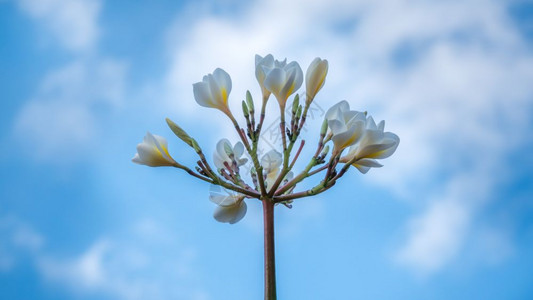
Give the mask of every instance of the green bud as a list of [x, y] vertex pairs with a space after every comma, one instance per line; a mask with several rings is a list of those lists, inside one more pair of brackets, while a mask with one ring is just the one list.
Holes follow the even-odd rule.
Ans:
[[302, 114], [302, 106], [300, 106], [302, 105], [298, 106], [296, 113], [296, 118], [299, 119], [300, 119], [300, 118]]
[[196, 143], [193, 138], [192, 138], [180, 127], [171, 120], [168, 118], [166, 118], [166, 121], [171, 130], [175, 133], [174, 134], [184, 142], [190, 146], [196, 149], [192, 143]]
[[292, 113], [295, 114], [296, 114], [297, 111], [299, 106], [299, 96], [300, 95], [296, 94], [293, 101], [292, 108]]
[[248, 119], [249, 113], [248, 108], [245, 101], [243, 99], [242, 104], [243, 113], [246, 119], [247, 117]]
[[202, 151], [199, 145], [196, 141], [197, 140], [195, 140], [191, 138], [192, 142], [191, 140], [191, 147], [194, 148], [194, 149], [197, 153], [201, 153]]
[[246, 101], [248, 106], [250, 110], [250, 111], [254, 111], [254, 105], [252, 96], [250, 92], [251, 91], [247, 91], [246, 96]]
[[327, 119], [324, 119], [321, 129], [320, 133], [321, 135], [325, 135], [327, 131], [328, 125]]

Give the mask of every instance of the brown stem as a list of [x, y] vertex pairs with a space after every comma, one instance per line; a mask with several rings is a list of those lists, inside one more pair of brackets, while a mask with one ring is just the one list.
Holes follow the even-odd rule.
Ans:
[[274, 204], [270, 199], [266, 198], [262, 200], [263, 204], [264, 237], [264, 300], [276, 300], [276, 288], [275, 265], [275, 254], [274, 231]]
[[289, 167], [289, 169], [292, 169], [295, 163], [298, 158], [300, 153], [302, 150], [305, 143], [305, 140], [302, 140], [298, 150], [297, 151]]
[[311, 176], [320, 172], [329, 167], [327, 166], [329, 165], [323, 165], [323, 166], [312, 171], [307, 174], [307, 177]]

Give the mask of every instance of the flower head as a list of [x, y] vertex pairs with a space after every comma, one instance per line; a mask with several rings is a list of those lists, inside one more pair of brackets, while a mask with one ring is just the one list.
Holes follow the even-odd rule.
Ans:
[[285, 61], [271, 68], [266, 66], [262, 66], [264, 72], [266, 76], [263, 83], [265, 89], [272, 93], [277, 99], [281, 107], [284, 108], [288, 97], [295, 92], [301, 87], [303, 80], [303, 73], [298, 63], [294, 61], [284, 66]]
[[205, 107], [216, 108], [229, 115], [230, 113], [228, 102], [228, 97], [232, 87], [231, 79], [228, 73], [218, 67], [214, 72], [203, 77], [203, 81], [193, 84], [193, 91], [196, 102], [200, 105]]
[[217, 169], [225, 169], [225, 162], [231, 166], [234, 158], [238, 166], [245, 164], [247, 160], [246, 158], [240, 158], [244, 152], [244, 147], [242, 143], [238, 142], [232, 147], [230, 142], [226, 139], [222, 139], [217, 143], [215, 152], [213, 155], [213, 160]]
[[220, 222], [225, 223], [233, 224], [241, 220], [246, 214], [247, 208], [246, 204], [244, 200], [244, 195], [236, 194], [225, 189], [217, 185], [211, 185], [210, 192], [210, 201], [218, 205], [213, 215], [216, 220]]
[[364, 132], [365, 127], [366, 117], [364, 113], [350, 110], [349, 103], [346, 101], [341, 101], [330, 108], [326, 113], [327, 124], [332, 134], [332, 140], [334, 144], [333, 153], [340, 153], [343, 149], [356, 143]]
[[328, 60], [323, 60], [318, 57], [312, 61], [306, 72], [306, 102], [309, 103], [312, 101], [320, 89], [323, 87], [328, 70]]
[[143, 142], [137, 145], [137, 152], [133, 158], [132, 157], [132, 162], [153, 167], [164, 166], [174, 166], [178, 163], [171, 157], [168, 151], [168, 144], [165, 138], [157, 135], [153, 135], [148, 131], [143, 140]]
[[347, 162], [355, 158], [355, 161], [351, 164], [355, 167], [362, 173], [367, 173], [371, 167], [379, 167], [383, 166], [375, 159], [383, 159], [393, 155], [399, 144], [399, 138], [396, 134], [389, 132], [384, 132], [385, 123], [382, 120], [377, 126], [372, 117], [368, 117], [365, 130], [359, 142], [351, 147], [348, 153], [345, 157], [341, 158], [341, 162]]

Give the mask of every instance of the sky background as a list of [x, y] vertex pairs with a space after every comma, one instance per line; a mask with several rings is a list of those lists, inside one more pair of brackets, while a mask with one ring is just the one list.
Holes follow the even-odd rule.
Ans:
[[[163, 120], [169, 116], [198, 140], [209, 158], [219, 138], [238, 139], [222, 113], [196, 105], [191, 86], [219, 66], [230, 74], [234, 83], [229, 103], [236, 113], [248, 88], [258, 100], [260, 91], [254, 76], [254, 55], [271, 53], [277, 58], [299, 61], [304, 71], [315, 56], [329, 60], [329, 73], [303, 137], [308, 142], [302, 156], [307, 158], [314, 150], [323, 111], [343, 99], [354, 109], [368, 112], [377, 120], [387, 120], [385, 129], [399, 135], [401, 142], [394, 156], [382, 161], [385, 166], [363, 175], [352, 169], [335, 187], [318, 196], [295, 201], [292, 211], [281, 206], [276, 209], [278, 299], [532, 299], [533, 291], [533, 3], [528, 1], [325, 1], [200, 1], [0, 0], [0, 299], [191, 299], [195, 300], [262, 299], [262, 238], [260, 202], [249, 200], [247, 217], [235, 225], [220, 224], [211, 217], [215, 206], [208, 199], [209, 186], [178, 170], [134, 165], [131, 160], [146, 131], [167, 137], [171, 155], [180, 162], [193, 167], [196, 154], [176, 139]], [[276, 124], [276, 104], [271, 100], [265, 125]], [[302, 168], [307, 162], [303, 159], [295, 167]]]

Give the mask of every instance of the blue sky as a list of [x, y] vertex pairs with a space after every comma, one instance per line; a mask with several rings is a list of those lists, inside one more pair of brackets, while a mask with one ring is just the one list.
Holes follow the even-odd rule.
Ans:
[[[237, 112], [247, 89], [260, 98], [254, 75], [255, 53], [298, 61], [304, 70], [316, 55], [329, 60], [327, 84], [316, 99], [317, 115], [311, 117], [305, 137], [308, 145], [314, 145], [322, 111], [345, 98], [355, 110], [368, 111], [377, 120], [386, 120], [386, 129], [400, 135], [401, 143], [395, 155], [383, 161], [385, 166], [363, 175], [352, 169], [332, 190], [316, 197], [298, 200], [291, 211], [281, 206], [275, 210], [279, 299], [527, 299], [533, 297], [533, 134], [533, 4], [523, 1], [265, 1], [206, 1], [0, 0], [0, 83], [2, 91], [0, 117], [0, 295], [6, 299], [260, 299], [262, 295], [262, 241], [260, 204], [249, 200], [247, 217], [235, 225], [219, 224], [212, 217], [214, 206], [208, 199], [208, 186], [176, 170], [137, 166], [129, 161], [147, 131], [167, 137], [172, 156], [193, 167], [196, 156], [175, 138], [163, 120], [169, 116], [197, 139], [208, 154], [222, 136], [236, 142], [232, 127], [219, 112], [198, 106], [192, 96], [192, 85], [219, 66], [232, 76], [231, 108]], [[269, 103], [267, 125], [275, 122], [276, 105]], [[302, 156], [314, 151], [308, 146]]]

